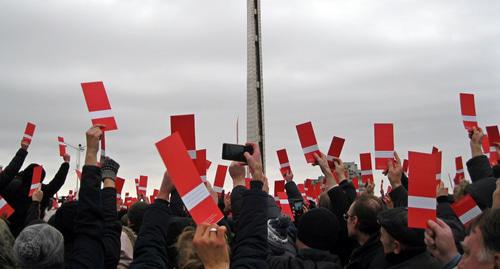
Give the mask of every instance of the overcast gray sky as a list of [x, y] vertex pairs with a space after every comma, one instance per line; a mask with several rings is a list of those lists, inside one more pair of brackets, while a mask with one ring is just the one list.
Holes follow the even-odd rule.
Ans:
[[[229, 164], [220, 159], [222, 142], [235, 142], [235, 123], [238, 116], [244, 141], [246, 109], [246, 0], [174, 0], [18, 1], [0, 0], [0, 100], [2, 116], [0, 163], [6, 166], [17, 149], [27, 120], [36, 122], [37, 129], [26, 163], [41, 162], [51, 179], [62, 161], [58, 155], [57, 136], [63, 136], [71, 144], [85, 143], [84, 133], [91, 124], [79, 83], [86, 81], [103, 80], [120, 129], [107, 136], [108, 153], [121, 164], [120, 175], [127, 179], [125, 189], [135, 194], [133, 179], [141, 174], [150, 176], [149, 193], [159, 186], [164, 166], [153, 144], [170, 133], [169, 115], [196, 113], [197, 148], [207, 148], [208, 157], [214, 164], [208, 172], [208, 180], [213, 181], [216, 164]], [[320, 170], [305, 163], [295, 129], [296, 124], [312, 120], [321, 149], [327, 151], [333, 135], [346, 138], [342, 159], [359, 162], [359, 153], [373, 150], [373, 122], [395, 122], [396, 149], [405, 158], [408, 150], [430, 152], [433, 145], [443, 150], [443, 174], [454, 173], [454, 156], [463, 155], [465, 162], [470, 156], [466, 134], [461, 123], [458, 92], [474, 92], [481, 126], [499, 124], [500, 100], [500, 32], [499, 1], [394, 1], [274, 0], [262, 2], [263, 63], [267, 167], [269, 180], [280, 179], [276, 150], [286, 146], [296, 181], [318, 176]], [[75, 173], [71, 172], [61, 194], [75, 187]], [[71, 164], [74, 169], [76, 157], [73, 151]], [[230, 186], [226, 177], [226, 190]]]

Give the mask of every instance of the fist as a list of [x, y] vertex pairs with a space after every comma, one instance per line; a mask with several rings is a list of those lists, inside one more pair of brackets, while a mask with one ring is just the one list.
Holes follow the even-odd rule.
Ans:
[[41, 202], [41, 201], [43, 198], [43, 193], [40, 189], [36, 189], [38, 190], [35, 190], [32, 196], [32, 201], [37, 202]]
[[86, 132], [87, 148], [87, 150], [92, 150], [96, 152], [97, 152], [99, 148], [99, 142], [102, 136], [103, 132], [102, 133], [102, 128], [104, 128], [104, 125], [94, 125]]
[[63, 157], [64, 162], [68, 162], [69, 164], [70, 160], [70, 155], [66, 153]]

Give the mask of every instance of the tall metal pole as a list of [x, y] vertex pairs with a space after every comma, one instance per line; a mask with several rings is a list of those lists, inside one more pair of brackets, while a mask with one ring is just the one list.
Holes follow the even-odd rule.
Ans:
[[[81, 157], [81, 153], [84, 151], [85, 147], [80, 144], [78, 144], [78, 147], [72, 145], [67, 143], [64, 144], [76, 150], [77, 151], [76, 166], [76, 170], [80, 171], [80, 165]], [[75, 191], [78, 192], [79, 188], [79, 180], [77, 176], [76, 181], [76, 187]]]
[[262, 68], [261, 27], [260, 4], [260, 0], [247, 0], [247, 141], [255, 142], [259, 144], [261, 151], [263, 168], [265, 173], [265, 148], [264, 115], [264, 100], [263, 89]]

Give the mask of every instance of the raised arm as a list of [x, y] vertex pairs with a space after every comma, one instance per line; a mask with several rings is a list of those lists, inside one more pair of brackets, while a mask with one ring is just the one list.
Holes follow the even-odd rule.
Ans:
[[18, 173], [21, 168], [28, 153], [27, 150], [29, 146], [30, 145], [25, 142], [21, 142], [21, 146], [20, 148], [16, 153], [16, 154], [9, 164], [0, 172], [0, 195], [4, 189], [12, 180]]
[[81, 187], [79, 191], [79, 198], [77, 208], [77, 214], [75, 220], [75, 238], [69, 261], [66, 265], [66, 268], [104, 268], [104, 249], [102, 240], [103, 234], [104, 221], [101, 207], [100, 186], [102, 177], [100, 168], [97, 165], [97, 154], [99, 147], [99, 141], [102, 135], [101, 126], [97, 125], [90, 128], [86, 133], [87, 141], [87, 148], [85, 160], [85, 164], [82, 170]]

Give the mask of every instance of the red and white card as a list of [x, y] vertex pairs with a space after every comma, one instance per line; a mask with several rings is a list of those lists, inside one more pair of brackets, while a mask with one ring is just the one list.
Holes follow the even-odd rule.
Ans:
[[303, 184], [297, 184], [297, 187], [303, 199], [304, 203], [308, 206], [309, 206], [309, 199], [308, 201], [305, 189], [305, 185]]
[[456, 173], [454, 179], [454, 181], [455, 185], [460, 184], [460, 183], [465, 177], [464, 168], [463, 163], [462, 156], [459, 156], [455, 158], [455, 163]]
[[500, 156], [498, 156], [496, 145], [500, 146], [500, 135], [499, 131], [498, 126], [487, 126], [486, 129], [488, 136], [490, 148], [489, 150], [490, 154], [490, 164], [493, 166], [497, 164], [499, 160]]
[[117, 176], [115, 179], [115, 187], [117, 195], [117, 199], [121, 199], [121, 195], [122, 191], [125, 181], [126, 180], [122, 178]]
[[409, 163], [407, 159], [404, 159], [403, 161], [403, 165], [402, 169], [403, 167], [403, 171], [406, 175], [408, 173]]
[[281, 149], [277, 151], [277, 154], [280, 165], [280, 172], [283, 177], [284, 178], [287, 173], [291, 173], [291, 168], [288, 157], [286, 149]]
[[352, 178], [352, 184], [353, 184], [355, 188], [357, 193], [359, 193], [359, 182], [357, 177], [353, 177], [355, 178]]
[[292, 221], [294, 221], [294, 216], [290, 205], [289, 202], [287, 194], [284, 192], [279, 192], [277, 195], [278, 197], [282, 212], [283, 213], [291, 218]]
[[275, 180], [274, 185], [274, 194], [275, 200], [278, 196], [278, 193], [283, 192], [285, 192], [285, 180]]
[[24, 142], [28, 144], [30, 144], [32, 140], [36, 127], [36, 125], [30, 122], [28, 122], [26, 126], [22, 140], [22, 142]]
[[213, 188], [218, 194], [222, 193], [228, 168], [228, 166], [222, 165], [218, 165], [217, 168]]
[[479, 208], [474, 200], [470, 195], [471, 194], [468, 194], [462, 198], [451, 205], [452, 210], [453, 210], [456, 215], [464, 225], [468, 224], [474, 219], [482, 213], [481, 209]]
[[380, 170], [387, 170], [387, 162], [390, 160], [394, 160], [394, 132], [392, 123], [375, 123], [374, 126], [375, 150], [375, 169]]
[[66, 147], [67, 147], [64, 141], [64, 138], [62, 137], [58, 137], [59, 153], [59, 154], [62, 158], [66, 153]]
[[2, 217], [6, 219], [10, 217], [14, 212], [14, 210], [1, 195], [0, 198], [0, 217]]
[[372, 183], [374, 180], [372, 168], [371, 155], [371, 153], [361, 153], [360, 156], [360, 164], [362, 183], [364, 184], [368, 183], [366, 182]]
[[100, 124], [105, 125], [104, 131], [118, 130], [115, 118], [113, 113], [111, 107], [104, 85], [102, 81], [98, 81], [96, 82], [89, 82], [81, 83], [81, 85], [88, 110], [90, 114], [93, 125]]
[[137, 197], [141, 196], [140, 195], [139, 190], [139, 179], [135, 178], [134, 181], [135, 181], [136, 191]]
[[159, 193], [159, 190], [158, 189], [154, 189], [153, 193], [150, 197], [150, 202], [151, 204], [154, 203], [154, 202], [156, 199]]
[[206, 149], [202, 149], [200, 150], [196, 150], [196, 158], [193, 160], [197, 169], [199, 174], [202, 181], [205, 182], [207, 181], [206, 177], [207, 167], [206, 153]]
[[[333, 163], [333, 159], [334, 157], [339, 158], [342, 151], [345, 140], [346, 139], [334, 136], [332, 139], [329, 150], [327, 156], [328, 161], [331, 163]], [[329, 165], [332, 167], [334, 167], [334, 165]]]
[[185, 206], [197, 224], [206, 223], [212, 224], [216, 223], [223, 218], [223, 215], [214, 201], [211, 197], [206, 187], [200, 178], [200, 176], [193, 162], [190, 157], [179, 133], [174, 134], [156, 143], [157, 149]]
[[474, 94], [460, 93], [460, 97], [461, 113], [464, 126], [466, 130], [470, 130], [474, 127], [478, 127], [478, 123], [476, 115], [476, 111], [474, 98]]
[[197, 159], [196, 152], [195, 126], [195, 118], [194, 114], [189, 114], [187, 115], [172, 115], [170, 118], [171, 130], [171, 134], [178, 132], [181, 137], [183, 142], [187, 149], [191, 159]]
[[30, 189], [29, 193], [29, 197], [32, 197], [33, 193], [38, 189], [40, 189], [41, 185], [42, 170], [43, 170], [42, 166], [35, 166], [33, 169], [32, 180]]
[[316, 163], [313, 154], [316, 153], [319, 157], [320, 153], [319, 146], [318, 146], [312, 124], [311, 122], [307, 122], [296, 126], [297, 131], [302, 149], [307, 162], [312, 164]]
[[436, 151], [438, 152], [433, 152], [432, 155], [434, 156], [435, 162], [435, 170], [436, 180], [440, 181], [442, 177], [442, 173], [441, 175], [442, 169], [442, 151]]
[[141, 194], [144, 198], [147, 198], [147, 193], [148, 177], [146, 176], [140, 175], [138, 183], [138, 196], [139, 198]]
[[427, 220], [436, 220], [436, 159], [434, 155], [425, 153], [413, 152], [409, 152], [409, 161], [411, 164], [409, 173], [408, 188], [408, 227], [413, 228], [427, 228]]

